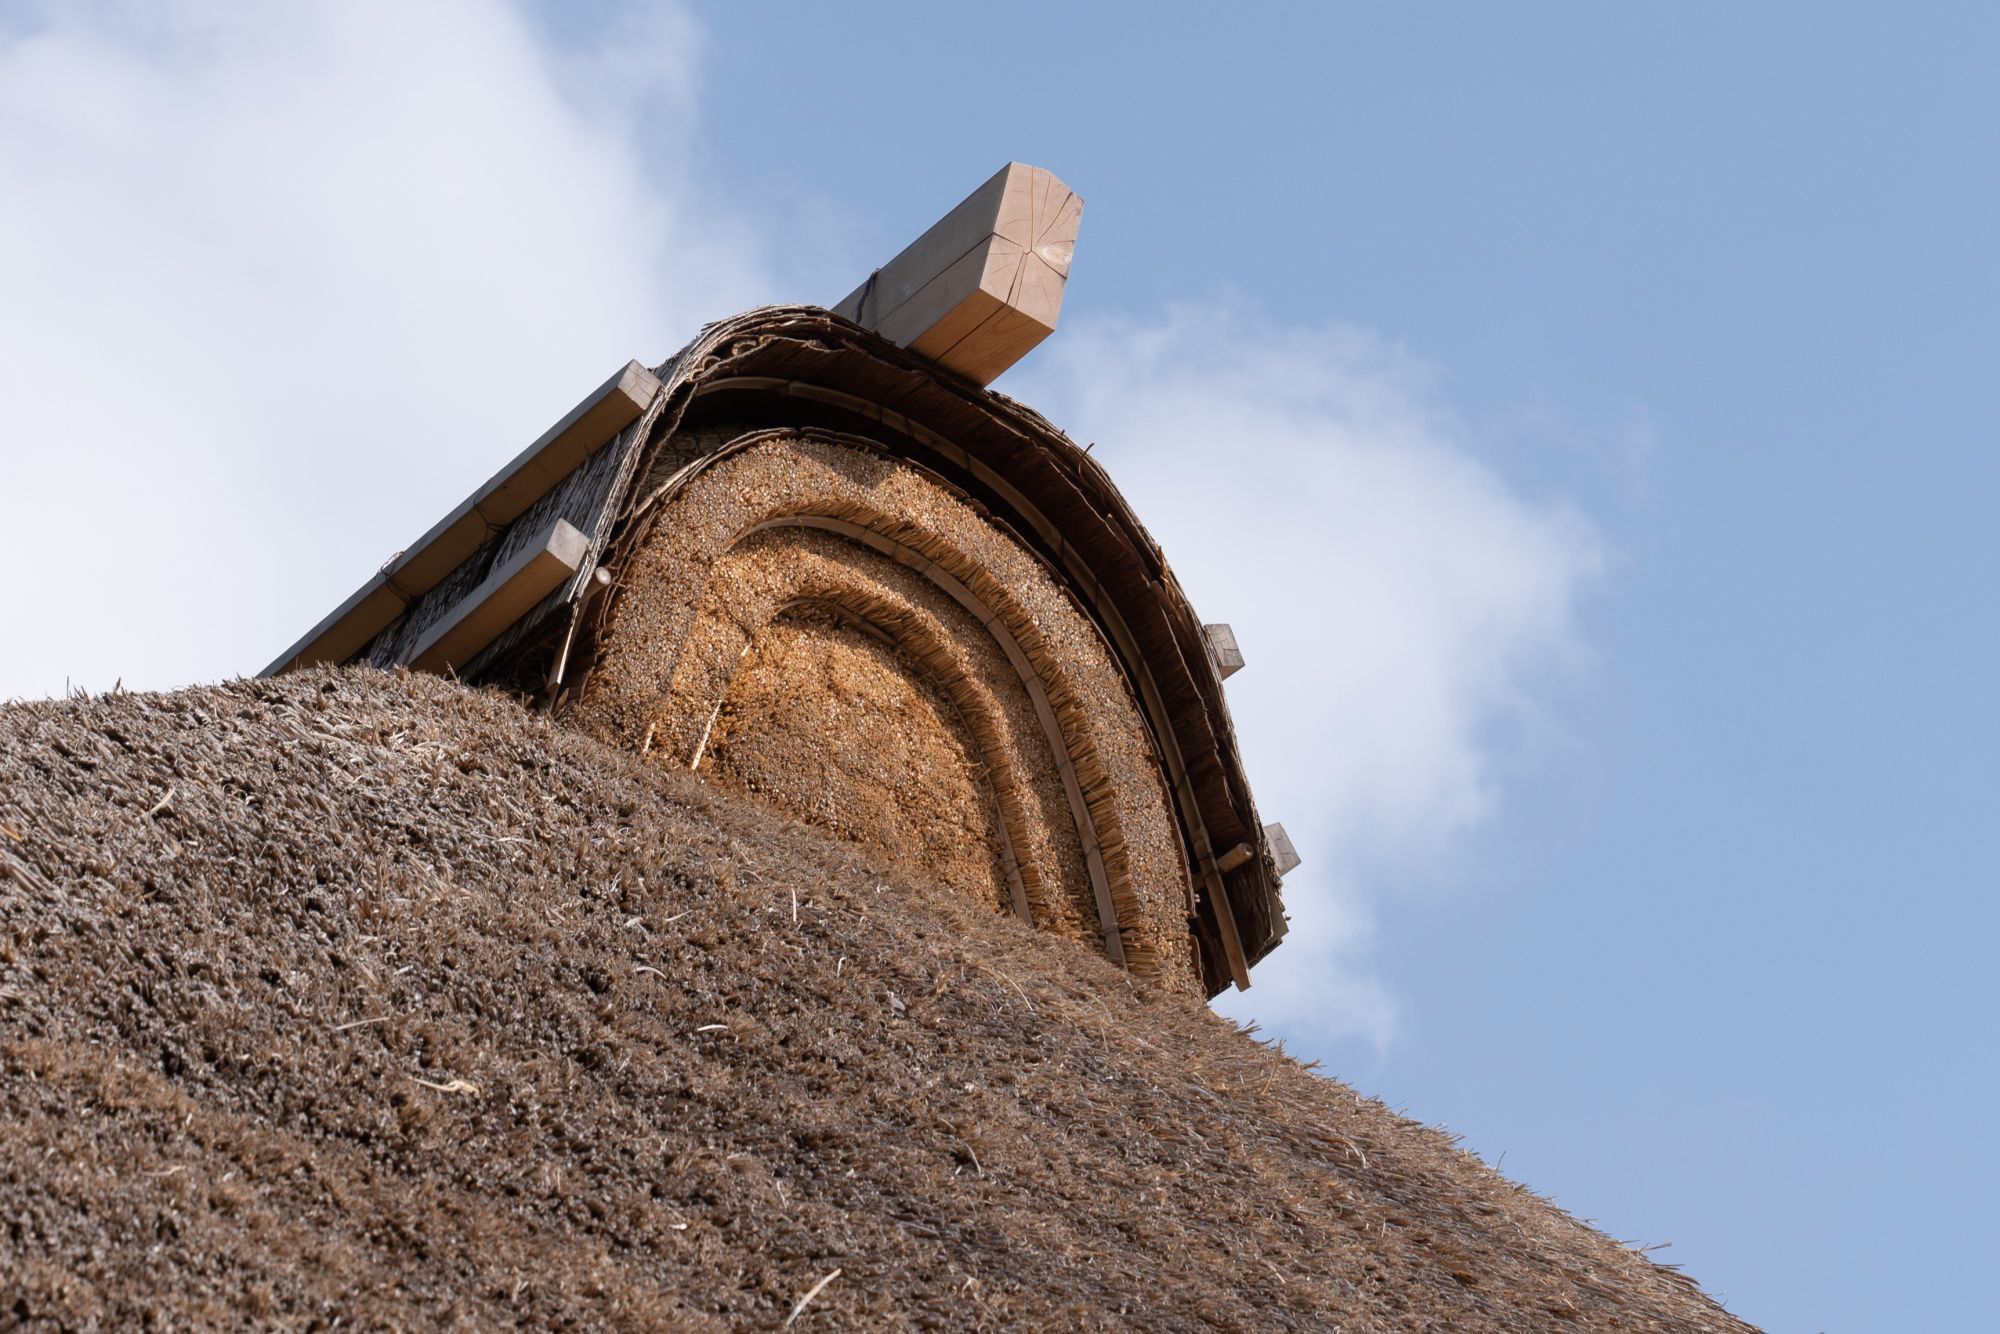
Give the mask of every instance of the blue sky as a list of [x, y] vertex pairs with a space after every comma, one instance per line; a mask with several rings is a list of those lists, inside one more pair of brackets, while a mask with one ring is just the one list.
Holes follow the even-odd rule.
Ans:
[[[2000, 639], [1990, 590], [2000, 566], [1999, 188], [2000, 16], [1976, 6], [1185, 6], [712, 5], [521, 10], [457, 0], [431, 7], [303, 7], [281, 22], [205, 5], [0, 10], [0, 430], [15, 524], [0, 546], [13, 568], [64, 572], [0, 584], [5, 623], [53, 627], [0, 656], [0, 694], [179, 683], [252, 670], [619, 361], [662, 357], [704, 320], [765, 299], [832, 300], [1008, 158], [1053, 168], [1088, 200], [1062, 331], [1002, 383], [1090, 440], [1148, 518], [1205, 615], [1235, 623], [1251, 664], [1229, 687], [1265, 812], [1303, 835], [1294, 939], [1229, 1007], [1361, 1088], [1466, 1135], [1468, 1147], [1624, 1240], [1657, 1243], [1745, 1317], [1779, 1330], [1991, 1327], [1996, 1059]], [[230, 549], [269, 553], [228, 567], [235, 598], [195, 606], [160, 554], [220, 563]], [[86, 496], [130, 541], [76, 551], [65, 526]]]

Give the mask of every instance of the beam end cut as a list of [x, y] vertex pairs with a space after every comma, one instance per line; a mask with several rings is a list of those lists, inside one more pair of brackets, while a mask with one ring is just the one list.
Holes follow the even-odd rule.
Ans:
[[1082, 200], [1049, 171], [1011, 162], [832, 309], [838, 314], [985, 386], [1055, 330], [1080, 223]]
[[1303, 862], [1282, 824], [1274, 822], [1264, 826], [1264, 832], [1278, 875], [1283, 878]]
[[1245, 666], [1245, 661], [1231, 627], [1224, 623], [1204, 624], [1203, 630], [1210, 654], [1220, 678], [1225, 680]]

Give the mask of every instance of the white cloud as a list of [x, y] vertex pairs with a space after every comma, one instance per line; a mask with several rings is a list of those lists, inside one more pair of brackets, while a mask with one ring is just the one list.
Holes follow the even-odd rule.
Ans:
[[58, 6], [0, 27], [0, 355], [0, 625], [0, 696], [59, 692], [65, 683], [161, 687], [255, 671], [388, 556], [625, 359], [663, 357], [707, 319], [772, 297], [759, 252], [690, 174], [700, 41], [684, 12], [669, 6], [575, 44], [551, 43], [511, 7], [472, 0], [424, 3]]
[[1220, 1003], [1226, 1011], [1325, 1046], [1345, 1037], [1387, 1045], [1398, 1025], [1393, 993], [1370, 969], [1371, 905], [1386, 888], [1420, 874], [1495, 810], [1496, 725], [1537, 721], [1537, 690], [1581, 658], [1577, 604], [1604, 564], [1594, 530], [1568, 508], [1525, 500], [1470, 452], [1420, 365], [1368, 333], [1336, 325], [1285, 327], [1261, 318], [1241, 301], [1222, 299], [1175, 308], [1156, 320], [1075, 322], [1011, 383], [1081, 441], [1090, 441], [1153, 531], [1202, 615], [1233, 624], [1249, 664], [1227, 690], [1264, 819], [1283, 819], [1306, 861], [1285, 883], [1292, 934], [1257, 971], [1253, 990]]

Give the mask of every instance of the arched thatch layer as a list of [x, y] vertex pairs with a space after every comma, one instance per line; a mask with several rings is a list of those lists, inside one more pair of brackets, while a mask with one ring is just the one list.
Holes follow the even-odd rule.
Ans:
[[[605, 738], [688, 762], [699, 758], [733, 675], [781, 607], [806, 600], [841, 606], [909, 652], [954, 701], [976, 739], [1004, 817], [1005, 847], [1032, 917], [1062, 930], [1076, 904], [1094, 905], [1092, 930], [1111, 957], [1150, 975], [1194, 981], [1185, 919], [1191, 899], [1186, 859], [1146, 724], [1107, 643], [1036, 555], [937, 477], [865, 440], [802, 429], [752, 432], [682, 468], [657, 490], [629, 536], [595, 637], [595, 666], [564, 713]], [[1080, 850], [1081, 858], [1037, 855], [1064, 845]], [[799, 738], [801, 758], [813, 754], [812, 737]], [[897, 853], [886, 829], [874, 841]]]
[[890, 602], [860, 612], [851, 602], [808, 598], [789, 601], [744, 637], [744, 646], [707, 717], [688, 766], [710, 781], [742, 791], [792, 816], [889, 852], [885, 859], [996, 910], [1036, 920], [1015, 848], [1024, 814], [1017, 792], [1018, 774], [998, 772], [983, 734], [989, 719], [970, 712], [960, 701], [984, 702], [964, 677], [946, 687], [903, 629], [888, 629], [899, 609]]
[[[1035, 552], [1101, 635], [1136, 701], [1160, 763], [1197, 901], [1190, 925], [1203, 983], [1211, 991], [1247, 978], [1248, 967], [1275, 945], [1285, 929], [1276, 875], [1238, 754], [1220, 684], [1197, 617], [1154, 542], [1104, 470], [1038, 413], [950, 373], [816, 307], [771, 307], [717, 323], [658, 370], [664, 405], [646, 438], [634, 444], [625, 496], [610, 516], [609, 563], [643, 520], [649, 498], [680, 469], [744, 435], [746, 427], [819, 426], [859, 437], [937, 473]], [[574, 668], [590, 669], [592, 617], [586, 614], [553, 640], [569, 641], [552, 651], [564, 687], [575, 686]]]
[[[1204, 989], [1248, 984], [1250, 968], [1285, 932], [1275, 857], [1249, 793], [1205, 631], [1151, 538], [1100, 466], [1038, 414], [818, 307], [770, 307], [717, 323], [655, 371], [629, 364], [275, 661], [270, 674], [317, 663], [412, 665], [517, 687], [631, 745], [684, 720], [654, 715], [674, 676], [657, 661], [621, 678], [620, 657], [637, 664], [684, 640], [689, 626], [673, 620], [709, 581], [684, 569], [672, 590], [640, 590], [632, 578], [666, 527], [694, 517], [680, 494], [704, 469], [767, 438], [814, 439], [911, 468], [1001, 539], [991, 550], [1036, 568], [1065, 614], [1005, 614], [1022, 578], [995, 579], [979, 554], [954, 564], [904, 532], [906, 517], [849, 494], [845, 508], [804, 501], [757, 515], [752, 523], [814, 526], [924, 575], [995, 641], [1035, 712], [1071, 811], [1107, 953], [1186, 959]], [[1023, 848], [999, 850], [1026, 895], [1036, 874], [1030, 828]], [[710, 534], [709, 560], [734, 550], [748, 530]], [[1088, 690], [1074, 671], [1087, 659], [1106, 665]], [[1140, 862], [1171, 843], [1170, 870]], [[1002, 812], [1021, 801], [995, 790]]]

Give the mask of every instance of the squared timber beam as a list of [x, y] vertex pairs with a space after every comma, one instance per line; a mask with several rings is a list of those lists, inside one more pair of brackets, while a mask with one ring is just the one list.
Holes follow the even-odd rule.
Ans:
[[659, 381], [635, 360], [619, 370], [407, 549], [392, 560], [261, 673], [267, 677], [300, 667], [348, 662], [399, 615], [478, 549], [492, 529], [511, 523], [589, 456], [642, 415], [660, 389]]
[[985, 386], [1055, 330], [1084, 204], [1080, 198], [1048, 170], [1011, 162], [837, 305], [832, 311]]
[[1204, 637], [1220, 678], [1225, 680], [1244, 667], [1245, 661], [1231, 627], [1224, 623], [1211, 623], [1203, 626]]
[[537, 539], [524, 547], [451, 608], [422, 635], [411, 654], [409, 665], [418, 670], [441, 672], [463, 666], [529, 610], [568, 580], [581, 566], [589, 548], [589, 538], [565, 520], [558, 519]]
[[1303, 860], [1296, 851], [1282, 824], [1275, 822], [1264, 826], [1264, 832], [1278, 876], [1282, 877], [1301, 864]]

